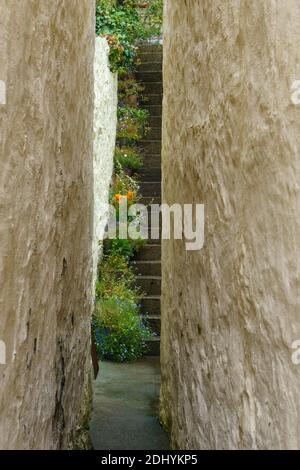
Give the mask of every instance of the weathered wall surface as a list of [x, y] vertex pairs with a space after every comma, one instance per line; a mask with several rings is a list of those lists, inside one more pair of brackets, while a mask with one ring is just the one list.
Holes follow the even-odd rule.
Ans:
[[93, 73], [94, 47], [94, 0], [12, 0], [0, 1], [0, 80], [5, 80], [7, 87], [7, 104], [0, 108], [0, 339], [6, 342], [8, 364], [0, 366], [0, 449], [52, 449], [70, 446], [80, 413], [80, 404], [88, 389], [90, 362], [90, 330], [92, 267], [93, 205]]
[[112, 175], [113, 167], [113, 161], [116, 137], [117, 117], [118, 92], [117, 74], [112, 74], [109, 68], [109, 47], [105, 38], [96, 38], [94, 73], [95, 79], [95, 99], [94, 122], [94, 233], [93, 256], [93, 275], [95, 284], [97, 272], [97, 267], [99, 256], [99, 241], [103, 240], [104, 231], [108, 218], [108, 210], [107, 205], [109, 193], [109, 187]]
[[298, 0], [289, 0], [282, 2], [235, 0], [166, 0], [165, 6], [163, 156], [163, 202], [197, 202], [206, 204], [205, 248], [199, 253], [187, 252], [182, 241], [163, 242], [162, 367], [162, 418], [171, 429], [173, 446], [184, 449], [243, 448], [300, 448], [299, 422], [300, 418], [300, 368], [291, 362], [291, 343], [300, 337], [299, 257], [300, 225], [299, 157], [300, 151], [300, 109], [291, 104], [291, 83], [300, 77], [300, 5]]

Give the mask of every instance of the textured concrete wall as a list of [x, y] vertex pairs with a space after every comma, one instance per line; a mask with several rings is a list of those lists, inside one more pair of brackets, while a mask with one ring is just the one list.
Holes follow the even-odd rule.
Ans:
[[108, 59], [109, 47], [105, 38], [96, 38], [94, 73], [95, 79], [95, 99], [94, 122], [94, 233], [93, 256], [93, 263], [94, 281], [96, 280], [98, 260], [99, 258], [99, 243], [103, 238], [105, 227], [108, 220], [108, 209], [107, 205], [109, 193], [109, 187], [112, 175], [113, 167], [113, 161], [116, 137], [117, 118], [118, 90], [117, 75], [110, 72]]
[[81, 411], [81, 399], [87, 397], [90, 365], [90, 325], [92, 276], [93, 196], [93, 73], [94, 47], [94, 0], [89, 0], [0, 0], [0, 79], [6, 82], [7, 104], [0, 107], [0, 337], [7, 344], [7, 364], [0, 366], [1, 377], [0, 398], [0, 449], [51, 449], [70, 446]]
[[185, 449], [240, 448], [300, 448], [300, 369], [291, 362], [291, 343], [300, 337], [299, 259], [300, 223], [299, 158], [300, 152], [300, 109], [291, 104], [291, 84], [300, 77], [300, 5], [298, 0], [274, 1], [222, 0], [166, 0], [165, 5], [163, 156], [163, 202], [200, 202], [206, 205], [205, 247], [200, 253], [186, 252], [182, 241], [163, 242], [162, 353], [162, 418], [171, 430], [173, 446]]

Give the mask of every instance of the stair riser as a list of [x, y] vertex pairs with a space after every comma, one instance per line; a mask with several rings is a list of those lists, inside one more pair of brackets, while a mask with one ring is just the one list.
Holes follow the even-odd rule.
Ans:
[[139, 275], [148, 276], [161, 276], [161, 264], [159, 263], [138, 263], [134, 265], [135, 272], [136, 271]]
[[162, 61], [160, 61], [156, 62], [142, 63], [138, 66], [138, 72], [162, 72]]
[[141, 180], [146, 182], [157, 181], [161, 181], [162, 174], [160, 166], [155, 168], [156, 167], [149, 166], [151, 167], [146, 167], [142, 169], [139, 173], [141, 177]]
[[[145, 141], [141, 141], [142, 148], [145, 155], [159, 155], [159, 156], [161, 160], [161, 151], [162, 145], [160, 141], [155, 141], [143, 140]], [[146, 156], [144, 159], [145, 162], [146, 158]]]
[[144, 182], [140, 184], [140, 193], [145, 197], [160, 197], [161, 195], [161, 183], [159, 182], [152, 182], [154, 183], [148, 182]]
[[160, 315], [161, 309], [160, 302], [160, 298], [155, 299], [147, 298], [143, 298], [141, 304], [141, 313], [144, 315]]
[[147, 83], [158, 82], [162, 82], [163, 78], [162, 76], [162, 72], [158, 71], [146, 71], [142, 72], [138, 72], [136, 73], [136, 77], [138, 81], [143, 82], [143, 84]]
[[160, 318], [151, 318], [143, 317], [145, 325], [149, 327], [151, 331], [157, 335], [160, 335], [161, 329], [161, 323]]
[[159, 127], [151, 126], [151, 128], [147, 135], [147, 139], [152, 140], [156, 140], [161, 142], [162, 134], [161, 127]]
[[162, 105], [150, 105], [146, 106], [142, 106], [150, 113], [150, 116], [162, 116]]
[[139, 47], [139, 51], [140, 55], [142, 53], [162, 53], [163, 49], [163, 48], [162, 44], [151, 44], [145, 43], [147, 44], [140, 44]]
[[159, 261], [161, 258], [161, 246], [157, 244], [153, 245], [150, 244], [145, 246], [141, 249], [139, 251], [136, 255], [135, 258], [136, 260], [151, 261]]
[[151, 296], [157, 295], [161, 295], [161, 280], [159, 279], [151, 279], [137, 278], [137, 282], [138, 286], [140, 286], [143, 293], [148, 295]]
[[152, 82], [150, 83], [143, 83], [143, 84], [145, 88], [143, 94], [147, 96], [149, 94], [162, 94], [163, 92], [163, 86], [162, 82]]
[[162, 103], [163, 98], [162, 93], [157, 93], [159, 94], [149, 94], [143, 98], [145, 99], [140, 102], [144, 105], [143, 106], [161, 105]]
[[150, 154], [145, 153], [144, 156], [143, 161], [143, 165], [145, 169], [149, 169], [150, 170], [155, 167], [155, 168], [160, 167], [161, 163], [161, 155], [159, 154]]
[[146, 341], [146, 342], [148, 349], [147, 356], [160, 356], [160, 342], [158, 341], [154, 341], [148, 340], [150, 341]]
[[160, 116], [149, 116], [148, 121], [148, 125], [151, 127], [161, 127], [162, 125], [162, 117]]
[[142, 64], [144, 64], [163, 63], [163, 54], [159, 52], [148, 53], [148, 52], [146, 53], [141, 53], [139, 56], [139, 58]]

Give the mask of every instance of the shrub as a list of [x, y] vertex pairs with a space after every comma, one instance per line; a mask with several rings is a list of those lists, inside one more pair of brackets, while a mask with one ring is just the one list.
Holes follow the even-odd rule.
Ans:
[[124, 171], [123, 169], [119, 168], [118, 174], [115, 174], [110, 188], [110, 203], [118, 207], [119, 203], [119, 197], [126, 197], [128, 200], [128, 205], [138, 202], [138, 195], [137, 195], [139, 188], [138, 182]]
[[129, 265], [128, 256], [125, 256], [119, 249], [119, 252], [110, 251], [109, 252], [106, 246], [106, 251], [108, 251], [104, 256], [102, 261], [99, 266], [98, 273], [98, 279], [96, 285], [96, 299], [99, 300], [112, 297], [118, 297], [122, 300], [129, 300], [135, 303], [139, 303], [140, 295], [139, 289], [136, 288], [135, 283], [136, 277], [134, 271]]
[[147, 242], [147, 241], [141, 238], [136, 240], [126, 239], [118, 239], [108, 240], [108, 245], [107, 247], [110, 251], [125, 257], [125, 258], [129, 259], [133, 257], [136, 251], [137, 252], [143, 245], [144, 247]]
[[142, 168], [143, 161], [141, 156], [137, 148], [126, 146], [128, 147], [116, 147], [115, 152], [115, 169], [116, 173], [120, 175], [123, 169], [127, 173], [131, 171], [136, 172]]
[[138, 39], [146, 39], [148, 34], [141, 20], [136, 7], [135, 2], [125, 2], [112, 5], [108, 0], [98, 0], [96, 7], [96, 34], [101, 35], [106, 37], [110, 46], [110, 64], [113, 72], [120, 71], [130, 68], [134, 66], [137, 50], [135, 44]]
[[147, 5], [145, 9], [141, 11], [142, 21], [145, 28], [149, 33], [151, 35], [160, 35], [161, 33], [163, 21], [163, 0], [150, 0], [149, 2], [145, 2]]
[[142, 139], [147, 133], [149, 129], [147, 123], [149, 116], [149, 112], [146, 110], [128, 106], [119, 107], [118, 112], [118, 124], [117, 135], [118, 139], [125, 139], [129, 142], [135, 142]]
[[96, 34], [106, 37], [110, 46], [110, 65], [113, 72], [118, 72], [134, 68], [137, 52], [136, 42], [139, 40], [146, 40], [154, 34], [158, 34], [161, 25], [157, 25], [161, 19], [162, 4], [162, 0], [154, 0], [147, 2], [143, 2], [135, 0], [120, 0], [116, 1], [108, 0], [97, 0], [96, 5]]
[[128, 105], [134, 107], [138, 107], [138, 101], [141, 96], [141, 94], [144, 90], [144, 86], [143, 86], [136, 81], [132, 73], [128, 72], [130, 73], [119, 74], [118, 88], [118, 92], [119, 102], [124, 105]]
[[132, 267], [130, 267], [129, 262], [134, 250], [134, 245], [127, 240], [109, 240], [109, 245], [105, 247], [108, 254], [104, 255], [103, 261], [99, 266], [98, 279], [96, 287], [96, 304], [93, 319], [93, 327], [96, 340], [99, 357], [102, 359], [120, 361], [127, 361], [141, 357], [146, 351], [146, 346], [144, 340], [151, 335], [150, 331], [143, 323], [139, 315], [139, 308], [141, 293], [135, 284], [136, 277]]
[[96, 339], [99, 357], [103, 360], [111, 360], [119, 362], [128, 361], [142, 357], [147, 350], [145, 339], [152, 334], [143, 323], [138, 314], [138, 306], [125, 300], [122, 300], [118, 297], [102, 300], [97, 302], [95, 312], [93, 326]]

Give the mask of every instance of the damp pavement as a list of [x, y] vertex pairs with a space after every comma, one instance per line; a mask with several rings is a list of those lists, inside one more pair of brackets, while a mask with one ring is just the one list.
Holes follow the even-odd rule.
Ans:
[[121, 364], [110, 362], [101, 362], [98, 378], [94, 383], [94, 400], [93, 411], [90, 428], [93, 446], [95, 450], [169, 450], [169, 438], [161, 426], [158, 419], [160, 379], [159, 357], [147, 357], [129, 364]]

